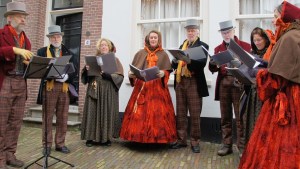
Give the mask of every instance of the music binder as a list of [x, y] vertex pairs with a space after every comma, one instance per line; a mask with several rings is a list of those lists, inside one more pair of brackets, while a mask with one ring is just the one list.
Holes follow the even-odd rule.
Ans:
[[238, 68], [230, 68], [226, 67], [226, 70], [230, 73], [236, 78], [238, 79], [238, 81], [244, 84], [248, 85], [255, 84], [255, 80], [257, 79], [251, 77], [248, 72], [248, 70], [252, 68], [249, 68], [246, 65], [242, 65]]
[[211, 57], [212, 60], [216, 62], [215, 63], [219, 66], [220, 66], [229, 62], [234, 59], [234, 58], [229, 50], [227, 50], [216, 54], [212, 56]]
[[99, 56], [85, 56], [85, 60], [87, 65], [89, 66], [88, 75], [89, 76], [101, 76], [100, 72], [102, 71], [109, 74], [113, 74], [113, 73], [117, 72], [117, 67], [116, 58], [114, 53], [109, 53]]
[[190, 59], [195, 60], [199, 60], [208, 58], [207, 57], [207, 56], [204, 51], [202, 47], [203, 46], [197, 46], [199, 47], [188, 48], [187, 50], [175, 49], [167, 49], [167, 50], [172, 56], [178, 60], [185, 60], [181, 57], [183, 56], [187, 56], [188, 55]]
[[72, 63], [68, 63], [70, 59], [73, 56], [69, 55], [68, 55], [57, 58], [50, 58], [37, 56], [33, 56], [30, 60], [29, 64], [26, 69], [23, 78], [39, 79], [45, 76], [46, 73], [46, 78], [51, 78], [60, 79], [64, 78], [65, 73], [66, 74], [75, 72], [75, 69], [73, 64]]
[[142, 80], [146, 82], [149, 81], [159, 78], [157, 75], [159, 72], [159, 68], [156, 66], [142, 70], [139, 69], [131, 64], [129, 65], [130, 67], [130, 71], [134, 73], [134, 74], [137, 78]]
[[261, 62], [257, 62], [254, 58], [254, 56], [253, 56], [246, 51], [235, 42], [234, 40], [230, 39], [230, 44], [229, 42], [228, 50], [230, 50], [234, 55], [238, 57], [241, 62], [242, 62], [250, 68], [253, 68], [259, 65], [260, 63]]

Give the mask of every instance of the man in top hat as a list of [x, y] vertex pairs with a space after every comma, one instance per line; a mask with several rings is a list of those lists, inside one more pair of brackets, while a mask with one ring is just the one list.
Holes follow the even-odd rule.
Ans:
[[[70, 151], [65, 145], [65, 138], [67, 130], [67, 126], [69, 106], [69, 100], [70, 102], [69, 94], [71, 86], [76, 75], [76, 73], [70, 74], [62, 74], [63, 79], [48, 79], [45, 81], [41, 81], [37, 103], [42, 104], [43, 108], [43, 145], [44, 149], [42, 153], [50, 155], [52, 144], [53, 139], [52, 134], [52, 125], [53, 115], [56, 114], [56, 123], [55, 146], [55, 150], [64, 153], [69, 153]], [[52, 26], [48, 27], [49, 34], [45, 35], [49, 38], [50, 45], [39, 49], [38, 48], [37, 55], [42, 57], [53, 58], [63, 57], [67, 55], [72, 55], [70, 51], [62, 44], [62, 38], [63, 34], [61, 31], [61, 27], [57, 25]], [[74, 57], [73, 55], [69, 62], [73, 64]], [[47, 138], [45, 135], [45, 130], [47, 128]]]
[[[222, 139], [223, 145], [219, 151], [217, 155], [224, 156], [232, 153], [232, 146], [233, 142], [232, 137], [232, 126], [233, 116], [232, 107], [233, 105], [236, 122], [237, 130], [237, 145], [240, 151], [242, 151], [244, 147], [244, 136], [242, 120], [239, 113], [239, 100], [242, 93], [241, 86], [235, 82], [235, 78], [230, 74], [226, 71], [225, 67], [238, 67], [242, 64], [239, 60], [235, 59], [230, 62], [230, 63], [219, 66], [218, 67], [212, 59], [209, 63], [209, 70], [213, 73], [218, 72], [215, 91], [215, 100], [220, 101], [221, 123]], [[222, 43], [215, 48], [214, 51], [215, 54], [226, 50], [229, 45], [230, 39], [232, 39], [239, 44], [242, 48], [248, 52], [250, 52], [251, 48], [250, 44], [240, 40], [235, 36], [235, 28], [233, 25], [231, 20], [227, 20], [229, 21], [220, 22], [220, 31], [223, 39]]]
[[[202, 97], [205, 97], [209, 95], [205, 76], [204, 72], [204, 68], [206, 65], [207, 59], [207, 55], [205, 59], [195, 60], [184, 57], [184, 60], [178, 60], [174, 59], [172, 62], [172, 67], [176, 70], [175, 74], [175, 78], [176, 106], [176, 111], [177, 131], [178, 139], [176, 143], [170, 145], [170, 148], [175, 149], [187, 146], [188, 126], [188, 111], [190, 115], [190, 140], [191, 148], [194, 153], [200, 153], [200, 148], [199, 144], [200, 140], [200, 118], [202, 107]], [[186, 20], [185, 30], [186, 29], [187, 38], [180, 47], [181, 50], [185, 50], [196, 47], [203, 46], [208, 50], [209, 46], [205, 42], [200, 41], [199, 34], [199, 21], [193, 19]]]
[[27, 90], [26, 82], [23, 76], [26, 66], [29, 60], [34, 54], [30, 52], [31, 48], [31, 44], [24, 31], [27, 16], [25, 4], [20, 2], [11, 2], [7, 4], [7, 12], [3, 15], [7, 18], [7, 23], [0, 31], [0, 118], [0, 169], [6, 169], [8, 165], [14, 167], [21, 167], [25, 164], [16, 158], [15, 153], [16, 151], [18, 138], [24, 114], [25, 105]]

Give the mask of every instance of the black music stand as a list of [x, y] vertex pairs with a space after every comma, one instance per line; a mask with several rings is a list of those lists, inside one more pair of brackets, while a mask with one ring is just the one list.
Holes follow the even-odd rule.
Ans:
[[[75, 71], [75, 70], [72, 63], [67, 63], [71, 57], [72, 56], [68, 56], [68, 58], [64, 58], [64, 61], [58, 61], [60, 59], [54, 59], [42, 57], [37, 57], [33, 56], [25, 72], [24, 77], [26, 79], [41, 79], [42, 81], [43, 82], [50, 78], [53, 79], [60, 79], [65, 78], [61, 75], [68, 73], [71, 73]], [[47, 120], [45, 120], [45, 128], [44, 135], [46, 142], [45, 144], [43, 156], [40, 157], [33, 162], [26, 166], [25, 169], [26, 169], [31, 166], [31, 165], [36, 164], [46, 169], [51, 166], [54, 165], [59, 162], [62, 162], [72, 167], [76, 166], [72, 164], [52, 156], [46, 151], [47, 145]], [[57, 161], [52, 164], [48, 166], [48, 157], [57, 160]], [[36, 162], [40, 161], [40, 160], [44, 158], [44, 164], [42, 165]], [[47, 97], [45, 97], [45, 107], [43, 108], [47, 109]], [[47, 113], [45, 113], [45, 119], [47, 119]], [[68, 61], [66, 63], [65, 60], [66, 60]], [[59, 57], [62, 58], [64, 57]]]

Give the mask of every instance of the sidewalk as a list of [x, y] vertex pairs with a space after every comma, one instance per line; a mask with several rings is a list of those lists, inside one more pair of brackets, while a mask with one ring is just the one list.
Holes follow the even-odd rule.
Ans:
[[[151, 168], [163, 169], [236, 169], [239, 162], [238, 152], [236, 146], [234, 148], [234, 153], [224, 157], [217, 156], [217, 151], [221, 145], [207, 142], [200, 142], [201, 153], [197, 154], [193, 153], [189, 147], [175, 150], [169, 149], [167, 145], [148, 144], [142, 144], [123, 142], [119, 140], [114, 140], [111, 147], [98, 146], [96, 147], [85, 147], [85, 141], [80, 140], [80, 130], [74, 130], [67, 133], [66, 144], [71, 151], [71, 153], [66, 155], [55, 151], [53, 145], [51, 154], [52, 156], [60, 159], [75, 165], [74, 169], [153, 169]], [[26, 166], [37, 159], [42, 156], [42, 149], [41, 142], [42, 132], [40, 128], [22, 126], [17, 152], [17, 157], [25, 162]], [[60, 162], [48, 168], [51, 169], [66, 169], [73, 168], [61, 162]], [[28, 168], [33, 169], [43, 168], [35, 164]], [[50, 165], [55, 162], [52, 158], [48, 158], [49, 164]], [[43, 164], [45, 157], [38, 163]]]

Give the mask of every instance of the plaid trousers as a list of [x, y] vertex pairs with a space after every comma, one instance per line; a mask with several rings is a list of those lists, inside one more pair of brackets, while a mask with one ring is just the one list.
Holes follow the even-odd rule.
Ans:
[[200, 141], [200, 137], [201, 133], [200, 128], [200, 118], [202, 107], [202, 97], [199, 96], [197, 89], [197, 82], [195, 77], [192, 77], [188, 78], [182, 77], [180, 83], [177, 83], [176, 86], [175, 90], [176, 94], [176, 126], [177, 130], [178, 140], [177, 142], [181, 144], [187, 144], [188, 114], [189, 112], [191, 121], [190, 130], [190, 135], [191, 145], [194, 146], [198, 145]]
[[243, 124], [240, 117], [239, 108], [239, 102], [242, 92], [241, 88], [234, 85], [234, 77], [232, 76], [226, 76], [221, 80], [219, 89], [220, 97], [221, 121], [221, 125], [223, 144], [225, 144], [232, 145], [233, 143], [232, 137], [233, 111], [232, 107], [234, 108], [234, 112], [236, 121], [237, 133], [237, 144], [238, 148], [243, 148], [244, 146], [244, 131]]
[[50, 91], [46, 91], [46, 88], [44, 88], [43, 93], [43, 124], [42, 122], [43, 130], [43, 146], [46, 146], [46, 134], [45, 136], [46, 123], [44, 122], [47, 122], [47, 147], [51, 147], [52, 145], [53, 138], [52, 133], [52, 123], [54, 113], [56, 116], [56, 124], [55, 143], [56, 147], [61, 147], [65, 145], [65, 138], [67, 130], [68, 111], [69, 109], [69, 97], [68, 93], [62, 92], [62, 83], [58, 82], [55, 82], [53, 89]]
[[16, 153], [17, 143], [21, 127], [24, 114], [25, 105], [26, 99], [26, 83], [22, 76], [5, 76], [0, 93], [0, 166], [6, 165], [6, 160], [13, 160], [16, 158], [14, 154]]

